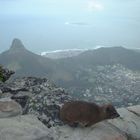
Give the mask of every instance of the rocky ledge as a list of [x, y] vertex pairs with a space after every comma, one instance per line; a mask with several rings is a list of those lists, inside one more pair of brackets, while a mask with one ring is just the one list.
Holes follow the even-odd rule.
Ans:
[[[35, 115], [21, 115], [20, 112], [15, 115], [16, 114], [10, 116], [8, 111], [7, 113], [7, 107], [4, 101], [0, 101], [0, 105], [4, 104], [5, 108], [1, 109], [0, 107], [0, 112], [5, 112], [5, 113], [9, 114], [5, 117], [1, 117], [1, 113], [0, 114], [0, 139], [3, 140], [56, 140], [107, 140], [140, 140], [140, 105], [126, 108], [122, 108], [118, 109], [119, 114], [120, 113], [121, 117], [116, 119], [105, 121], [98, 123], [97, 124], [90, 127], [84, 128], [86, 127], [81, 127], [73, 128], [67, 125], [55, 126], [49, 128], [39, 121]], [[14, 112], [14, 108], [15, 108], [16, 111], [18, 107], [19, 109], [19, 104], [14, 104], [13, 108], [12, 108], [10, 113]], [[13, 104], [14, 100], [9, 100], [9, 104]]]
[[0, 84], [0, 140], [60, 140], [76, 140], [74, 139], [81, 140], [140, 140], [140, 105], [130, 107], [126, 108], [122, 108], [118, 109], [118, 111], [121, 117], [112, 120], [104, 121], [90, 127], [84, 128], [86, 127], [81, 127], [73, 128], [67, 125], [64, 125], [59, 119], [59, 110], [62, 104], [72, 99], [69, 94], [64, 91], [64, 89], [58, 87], [51, 83], [48, 79], [43, 78], [27, 77], [22, 78], [17, 78], [9, 82], [3, 83], [2, 81]]

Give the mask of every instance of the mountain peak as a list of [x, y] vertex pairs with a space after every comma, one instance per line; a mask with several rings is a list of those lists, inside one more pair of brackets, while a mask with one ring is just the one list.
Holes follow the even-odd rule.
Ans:
[[21, 49], [25, 49], [25, 48], [23, 44], [20, 39], [15, 38], [12, 42], [12, 44], [10, 48], [10, 49], [14, 50]]

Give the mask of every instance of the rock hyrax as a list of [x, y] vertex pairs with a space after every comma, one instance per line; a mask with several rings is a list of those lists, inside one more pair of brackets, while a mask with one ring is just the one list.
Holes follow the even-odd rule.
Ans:
[[71, 102], [64, 103], [64, 104], [60, 110], [60, 119], [65, 123], [69, 124], [71, 126], [78, 126], [76, 125], [81, 124], [85, 126], [90, 126], [94, 124], [103, 120], [116, 118], [120, 116], [117, 112], [113, 105], [109, 104], [104, 105], [100, 106], [94, 103], [91, 103], [83, 101], [69, 101]]

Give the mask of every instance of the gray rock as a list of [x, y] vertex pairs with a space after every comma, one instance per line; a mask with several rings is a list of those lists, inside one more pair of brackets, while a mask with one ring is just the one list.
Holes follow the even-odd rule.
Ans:
[[25, 115], [23, 116], [19, 116], [10, 118], [6, 118], [0, 119], [0, 140], [54, 140], [54, 139], [51, 135], [53, 132], [43, 125], [35, 116], [31, 115]]
[[9, 92], [5, 92], [4, 94], [1, 94], [1, 98], [11, 98], [12, 96], [13, 95]]
[[45, 125], [49, 127], [57, 125], [62, 123], [59, 119], [59, 111], [60, 107], [63, 103], [72, 99], [64, 90], [63, 88], [59, 88], [53, 84], [47, 79], [45, 78], [28, 77], [25, 77], [21, 78], [17, 78], [6, 83], [2, 83], [2, 86], [0, 86], [0, 89], [2, 92], [0, 97], [7, 97], [7, 96], [19, 103], [23, 109], [23, 114], [33, 114], [37, 116]]
[[118, 109], [118, 111], [121, 116], [120, 118], [116, 119], [110, 120], [111, 123], [118, 128], [127, 135], [129, 135], [127, 136], [135, 140], [139, 140], [140, 138], [140, 105], [135, 106], [126, 108], [122, 108]]
[[122, 132], [120, 131], [116, 128], [108, 123], [102, 122], [100, 123], [99, 123], [91, 127], [85, 128], [72, 128], [68, 126], [57, 127], [57, 129], [56, 127], [58, 133], [57, 134], [59, 137], [58, 136], [57, 140], [127, 140], [127, 136]]
[[19, 115], [23, 114], [22, 113], [22, 109], [20, 105], [16, 102], [14, 101], [9, 98], [1, 98], [0, 101], [0, 118], [11, 117]]

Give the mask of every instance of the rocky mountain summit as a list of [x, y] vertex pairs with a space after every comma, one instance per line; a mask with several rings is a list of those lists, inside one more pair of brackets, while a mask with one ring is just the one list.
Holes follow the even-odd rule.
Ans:
[[[140, 138], [140, 106], [135, 106], [127, 108], [122, 108], [118, 109], [118, 111], [121, 117], [120, 118], [106, 121], [103, 121], [94, 125], [90, 127], [78, 127], [74, 128], [67, 125], [60, 125], [54, 126], [49, 128], [42, 124], [36, 117], [37, 116], [32, 114], [32, 115], [29, 114], [25, 115], [21, 115], [18, 111], [15, 115], [14, 112], [18, 110], [19, 106], [16, 102], [16, 105], [13, 100], [9, 100], [8, 103], [7, 107], [4, 100], [0, 100], [0, 105], [5, 104], [5, 107], [0, 109], [0, 139], [3, 140], [56, 140], [94, 140], [92, 139], [99, 140], [139, 140]], [[7, 109], [9, 104], [14, 104], [14, 107]], [[1, 117], [2, 116], [4, 112], [7, 116], [3, 117]]]
[[0, 81], [0, 139], [3, 140], [63, 140], [94, 140], [92, 139], [99, 140], [140, 140], [140, 107], [139, 105], [131, 107], [118, 109], [120, 116], [119, 118], [98, 123], [90, 127], [84, 128], [86, 127], [79, 127], [73, 128], [69, 126], [62, 123], [59, 118], [59, 110], [63, 103], [73, 99], [63, 89], [58, 87], [45, 78], [29, 77], [25, 77], [21, 78], [16, 78], [12, 80], [8, 81], [4, 83]]
[[25, 48], [22, 42], [20, 42], [22, 41], [16, 38], [12, 41], [12, 43], [10, 49], [11, 50], [25, 49]]

